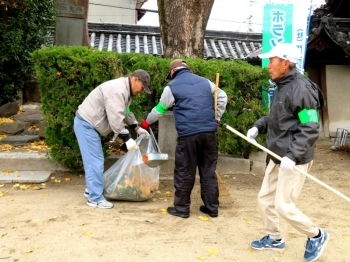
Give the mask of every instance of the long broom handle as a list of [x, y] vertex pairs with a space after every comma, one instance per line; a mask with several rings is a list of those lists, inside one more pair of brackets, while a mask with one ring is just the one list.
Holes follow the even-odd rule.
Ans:
[[[296, 166], [294, 166], [294, 169], [299, 172], [303, 174], [310, 179], [329, 190], [349, 202], [350, 202], [350, 198], [333, 188], [316, 178], [311, 175], [303, 170]], [[274, 153], [268, 149], [257, 143], [257, 142], [250, 139], [238, 131], [231, 127], [226, 124], [222, 125], [232, 132], [244, 139], [248, 142], [254, 145], [272, 156], [277, 159], [281, 161], [282, 159], [280, 156]]]
[[216, 80], [214, 94], [214, 107], [215, 117], [215, 121], [217, 118], [217, 113], [218, 115], [217, 108], [218, 92], [219, 77], [219, 73], [216, 73]]

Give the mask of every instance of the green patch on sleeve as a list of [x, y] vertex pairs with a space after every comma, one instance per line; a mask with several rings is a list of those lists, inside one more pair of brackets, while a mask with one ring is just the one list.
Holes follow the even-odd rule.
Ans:
[[159, 114], [164, 115], [165, 113], [168, 109], [168, 107], [167, 107], [161, 103], [159, 102], [156, 106], [156, 110]]
[[130, 114], [131, 111], [129, 107], [127, 107], [126, 111], [126, 115]]
[[315, 109], [304, 109], [298, 113], [299, 121], [300, 119], [301, 124], [305, 124], [311, 122], [319, 123], [318, 115], [318, 111]]

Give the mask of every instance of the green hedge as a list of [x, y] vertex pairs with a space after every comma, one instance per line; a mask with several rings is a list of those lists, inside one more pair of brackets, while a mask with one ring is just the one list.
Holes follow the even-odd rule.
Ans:
[[[51, 148], [50, 153], [53, 159], [73, 170], [78, 170], [82, 168], [82, 164], [79, 149], [73, 129], [73, 119], [78, 106], [88, 94], [92, 90], [100, 84], [111, 79], [129, 75], [135, 70], [140, 68], [148, 71], [151, 77], [151, 83], [153, 92], [152, 96], [144, 94], [137, 96], [133, 101], [131, 108], [140, 122], [144, 115], [149, 112], [158, 101], [163, 89], [169, 81], [165, 79], [168, 71], [168, 65], [171, 60], [148, 55], [132, 54], [118, 54], [114, 52], [102, 51], [85, 47], [61, 47], [48, 47], [35, 51], [32, 55], [39, 84], [39, 89], [41, 94], [42, 108], [46, 124], [45, 132], [47, 145]], [[247, 130], [257, 118], [268, 113], [261, 103], [261, 88], [266, 82], [268, 78], [267, 71], [242, 61], [234, 61], [191, 59], [185, 59], [192, 71], [215, 82], [216, 73], [220, 74], [219, 86], [228, 94], [228, 102], [226, 111], [222, 118], [221, 123], [226, 123], [245, 134]], [[217, 134], [219, 151], [225, 154], [232, 154], [238, 157], [247, 157], [249, 153], [258, 149], [226, 129], [220, 128]], [[264, 137], [259, 135], [258, 142], [263, 143]]]

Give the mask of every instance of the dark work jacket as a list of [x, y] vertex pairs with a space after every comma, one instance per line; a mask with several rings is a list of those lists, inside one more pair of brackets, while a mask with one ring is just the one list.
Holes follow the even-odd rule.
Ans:
[[216, 132], [217, 129], [215, 119], [213, 94], [208, 79], [199, 76], [192, 73], [187, 69], [181, 69], [175, 73], [173, 80], [168, 84], [175, 99], [175, 104], [173, 108], [173, 112], [175, 120], [175, 124], [179, 137], [187, 136], [207, 132]]
[[[304, 109], [318, 109], [322, 107], [324, 101], [320, 101], [322, 96], [321, 92], [316, 84], [306, 77], [294, 69], [276, 82], [277, 87], [275, 91], [273, 100], [271, 106], [270, 115], [261, 118], [253, 124], [258, 128], [259, 133], [267, 133], [267, 148], [281, 157], [286, 156], [298, 164], [303, 164], [308, 163], [313, 160], [315, 143], [319, 136], [319, 123], [311, 122], [305, 124], [301, 124], [298, 115], [299, 112]], [[270, 157], [277, 164], [281, 163], [276, 158]]]

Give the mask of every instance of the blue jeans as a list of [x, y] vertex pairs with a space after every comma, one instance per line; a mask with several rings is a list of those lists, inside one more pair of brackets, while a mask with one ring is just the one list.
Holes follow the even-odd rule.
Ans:
[[105, 199], [103, 195], [103, 182], [104, 162], [104, 158], [101, 139], [99, 134], [94, 128], [91, 124], [75, 116], [74, 121], [74, 131], [77, 138], [83, 162], [84, 169], [85, 173], [86, 186], [89, 191], [89, 199], [96, 202], [100, 201]]

